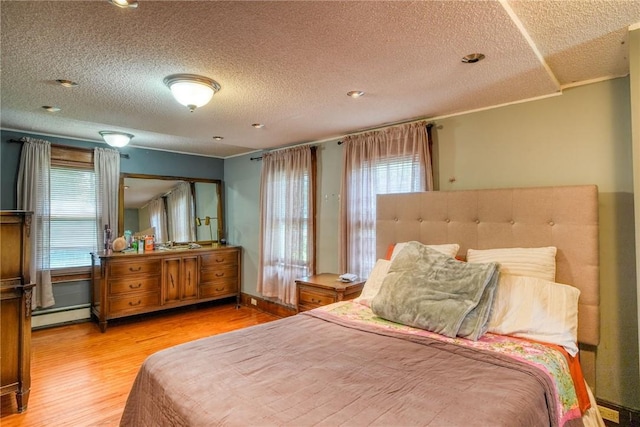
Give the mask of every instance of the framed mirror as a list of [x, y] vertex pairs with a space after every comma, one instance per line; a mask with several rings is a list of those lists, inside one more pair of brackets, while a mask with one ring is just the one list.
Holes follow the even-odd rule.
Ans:
[[223, 213], [222, 180], [200, 179], [124, 173], [120, 175], [119, 196], [119, 214], [118, 235], [122, 236], [127, 230], [134, 234], [153, 234], [157, 243], [185, 243], [196, 242], [200, 243], [217, 242], [223, 237], [224, 223]]

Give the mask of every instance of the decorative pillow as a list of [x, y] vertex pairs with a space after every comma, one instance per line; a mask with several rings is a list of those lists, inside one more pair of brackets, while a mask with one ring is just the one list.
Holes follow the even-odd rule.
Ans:
[[525, 338], [563, 346], [572, 357], [578, 353], [577, 340], [578, 306], [579, 290], [571, 286], [552, 282], [537, 278], [505, 274], [501, 272], [490, 318], [488, 332]]
[[390, 260], [378, 259], [374, 267], [361, 292], [360, 296], [353, 300], [355, 302], [370, 307], [371, 300], [378, 294], [379, 290], [391, 264]]
[[435, 332], [450, 337], [461, 336], [475, 341], [486, 332], [498, 276], [498, 267], [497, 263], [475, 264], [461, 262], [418, 242], [408, 242], [406, 246], [392, 262], [378, 293], [371, 302], [371, 309], [378, 316], [391, 321]]
[[502, 273], [522, 276], [535, 277], [553, 282], [555, 281], [556, 265], [555, 257], [557, 251], [556, 247], [542, 247], [538, 248], [505, 248], [481, 250], [469, 249], [467, 253], [467, 262], [474, 263], [479, 263], [496, 262], [500, 264], [500, 272]]
[[[458, 252], [459, 248], [459, 244], [443, 244], [439, 245], [426, 245], [426, 246], [452, 258], [455, 258]], [[391, 244], [388, 249], [386, 258], [389, 260], [393, 260], [402, 249], [406, 246], [408, 242], [403, 242], [401, 243]]]

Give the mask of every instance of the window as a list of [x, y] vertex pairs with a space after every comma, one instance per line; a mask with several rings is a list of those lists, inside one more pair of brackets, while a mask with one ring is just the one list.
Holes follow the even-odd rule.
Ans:
[[261, 239], [260, 244], [258, 290], [263, 296], [276, 298], [286, 304], [296, 305], [295, 278], [313, 274], [315, 269], [314, 231], [315, 227], [314, 219], [315, 181], [316, 160], [314, 147], [302, 146], [265, 154], [263, 158], [263, 167], [261, 181]]
[[363, 175], [371, 174], [371, 181], [372, 187], [362, 191], [353, 192], [354, 196], [349, 202], [363, 208], [361, 217], [353, 225], [358, 231], [358, 236], [352, 240], [356, 246], [355, 253], [360, 255], [359, 263], [354, 263], [347, 271], [356, 274], [361, 277], [366, 277], [373, 268], [376, 260], [376, 194], [404, 193], [423, 190], [420, 184], [420, 172], [421, 165], [415, 156], [395, 156], [387, 158], [378, 159], [375, 165], [367, 163], [361, 168], [352, 171], [350, 183], [352, 187], [363, 182]]
[[[310, 198], [309, 175], [308, 171], [304, 171], [301, 176], [288, 177], [286, 173], [282, 173], [274, 179], [273, 185], [275, 193], [279, 195], [273, 199], [272, 221], [270, 227], [270, 232], [273, 237], [273, 259], [277, 265], [300, 269], [303, 276], [308, 275], [309, 255], [308, 251], [310, 219], [309, 215], [310, 207], [308, 202]], [[300, 207], [293, 212], [291, 208], [291, 200], [286, 196], [288, 187], [300, 189], [300, 203], [295, 204]], [[292, 241], [289, 230], [298, 230], [299, 238]]]
[[51, 269], [75, 267], [91, 266], [90, 252], [97, 251], [96, 201], [95, 174], [93, 170], [67, 167], [52, 166], [50, 172], [50, 190], [51, 196], [50, 207], [51, 211], [50, 220], [50, 265]]
[[362, 277], [368, 277], [376, 261], [376, 195], [383, 194], [432, 190], [431, 164], [427, 130], [425, 123], [415, 123], [374, 132], [350, 136], [344, 139], [344, 158], [341, 206], [340, 241], [340, 273], [352, 273]]

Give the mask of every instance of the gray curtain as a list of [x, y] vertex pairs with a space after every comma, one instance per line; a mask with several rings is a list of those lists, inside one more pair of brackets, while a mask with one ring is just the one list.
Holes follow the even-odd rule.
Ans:
[[31, 279], [36, 285], [32, 304], [34, 308], [45, 308], [55, 305], [51, 280], [50, 261], [50, 178], [51, 146], [48, 141], [31, 138], [23, 138], [24, 143], [22, 149], [18, 174], [17, 189], [17, 209], [33, 212], [31, 227], [30, 240], [30, 271]]
[[106, 225], [111, 230], [112, 238], [111, 242], [117, 237], [118, 219], [118, 204], [120, 165], [120, 155], [117, 150], [102, 148], [94, 148], [94, 167], [96, 182], [96, 197], [97, 217], [96, 219], [98, 231], [98, 250], [104, 250], [104, 231]]

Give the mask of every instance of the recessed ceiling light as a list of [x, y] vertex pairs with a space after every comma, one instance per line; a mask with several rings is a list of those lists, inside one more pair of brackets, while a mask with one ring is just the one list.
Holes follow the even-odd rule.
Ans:
[[61, 111], [61, 108], [54, 106], [43, 106], [41, 107], [47, 111], [52, 113]]
[[75, 82], [70, 80], [61, 79], [57, 79], [56, 82], [62, 86], [69, 88], [78, 86], [78, 83]]
[[362, 91], [350, 91], [346, 93], [348, 96], [354, 98], [358, 98], [364, 95], [365, 93]]
[[213, 136], [213, 139], [217, 141], [223, 140], [225, 138], [221, 136]]
[[106, 0], [110, 3], [118, 7], [123, 8], [137, 8], [138, 6], [138, 1], [134, 0]]
[[475, 63], [485, 59], [485, 55], [481, 53], [474, 53], [472, 54], [466, 55], [462, 58], [462, 62], [465, 63]]
[[265, 128], [263, 127], [266, 125], [259, 123], [255, 123], [251, 125], [253, 127], [257, 129]]

